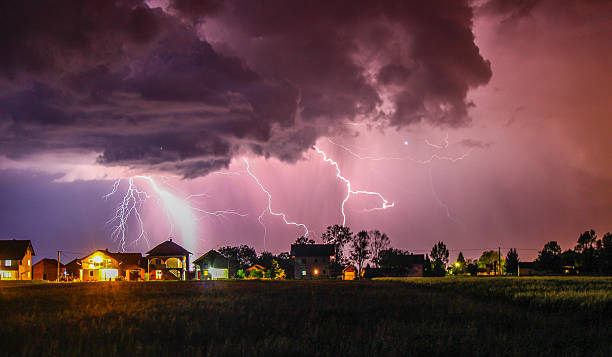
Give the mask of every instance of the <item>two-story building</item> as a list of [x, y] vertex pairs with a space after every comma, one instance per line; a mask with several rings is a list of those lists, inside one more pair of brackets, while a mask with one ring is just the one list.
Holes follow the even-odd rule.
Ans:
[[294, 279], [326, 279], [331, 277], [331, 262], [335, 257], [335, 247], [331, 244], [291, 244], [291, 256], [294, 260]]
[[146, 253], [148, 263], [147, 274], [147, 280], [186, 280], [189, 266], [189, 255], [193, 254], [171, 240], [173, 239], [170, 239], [158, 245]]
[[32, 280], [32, 258], [35, 254], [30, 240], [18, 240], [12, 239], [10, 240], [0, 240], [0, 280]]
[[146, 265], [145, 260], [140, 253], [114, 253], [107, 250], [98, 250], [80, 260], [79, 279], [82, 281], [113, 281], [118, 279], [125, 280], [143, 280], [145, 277], [145, 269]]

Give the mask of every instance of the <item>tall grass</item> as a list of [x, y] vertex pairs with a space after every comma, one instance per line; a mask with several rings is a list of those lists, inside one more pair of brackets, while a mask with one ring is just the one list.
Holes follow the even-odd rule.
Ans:
[[473, 282], [457, 280], [448, 285], [445, 279], [421, 279], [406, 281], [314, 281], [310, 282], [255, 281], [138, 283], [118, 282], [0, 286], [0, 355], [5, 356], [237, 356], [401, 356], [434, 355], [504, 356], [531, 355], [612, 355], [612, 332], [609, 328], [609, 316], [601, 314], [602, 318], [585, 320], [580, 306], [565, 314], [552, 314], [546, 309], [529, 308], [508, 297], [497, 281], [488, 280], [473, 291], [493, 291], [489, 299], [480, 298], [484, 292], [465, 294], [456, 290], [475, 286]]

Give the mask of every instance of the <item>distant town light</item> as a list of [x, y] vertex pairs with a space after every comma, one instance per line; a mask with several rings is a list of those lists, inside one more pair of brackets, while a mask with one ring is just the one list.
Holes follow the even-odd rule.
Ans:
[[314, 274], [317, 275], [318, 275], [319, 272], [318, 269], [314, 269]]

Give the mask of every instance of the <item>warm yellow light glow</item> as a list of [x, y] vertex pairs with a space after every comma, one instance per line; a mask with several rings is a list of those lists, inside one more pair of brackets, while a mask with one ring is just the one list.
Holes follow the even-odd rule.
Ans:
[[104, 280], [115, 280], [118, 275], [118, 270], [116, 269], [101, 269], [102, 275]]
[[226, 269], [210, 268], [209, 267], [208, 271], [213, 279], [225, 278], [226, 277], [225, 274]]
[[315, 269], [314, 272], [315, 275], [318, 275], [319, 272], [318, 269]]
[[162, 271], [160, 270], [156, 270], [155, 275], [156, 273], [156, 279], [158, 279], [158, 280], [162, 278]]
[[96, 263], [101, 263], [103, 260], [102, 256], [98, 255], [96, 255], [95, 257], [94, 255], [93, 262]]
[[95, 265], [93, 264], [89, 264], [89, 269], [95, 269]]
[[459, 261], [458, 263], [457, 261], [455, 264], [456, 267], [459, 267], [460, 265]]

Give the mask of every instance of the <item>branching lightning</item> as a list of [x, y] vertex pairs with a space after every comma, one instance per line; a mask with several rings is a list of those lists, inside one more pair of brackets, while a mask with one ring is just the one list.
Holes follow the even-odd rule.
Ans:
[[337, 173], [336, 177], [345, 183], [347, 187], [347, 193], [341, 204], [341, 211], [343, 218], [343, 226], [346, 225], [345, 205], [348, 200], [352, 194], [358, 194], [373, 195], [379, 197], [383, 204], [379, 207], [368, 210], [370, 211], [375, 210], [383, 210], [394, 207], [395, 203], [389, 203], [380, 193], [376, 192], [367, 191], [361, 190], [352, 190], [352, 186], [350, 180], [343, 176], [337, 162], [328, 157], [327, 154], [316, 146], [313, 146], [313, 149], [322, 156], [324, 161], [329, 163], [335, 167]]
[[267, 211], [269, 213], [272, 215], [281, 217], [285, 224], [290, 225], [298, 226], [303, 228], [305, 232], [303, 237], [308, 237], [309, 231], [306, 225], [301, 223], [294, 222], [288, 221], [285, 213], [279, 212], [274, 212], [271, 207], [271, 203], [272, 197], [271, 193], [265, 188], [256, 175], [250, 170], [250, 166], [249, 162], [245, 157], [243, 159], [246, 165], [246, 171], [255, 181], [262, 191], [266, 194], [268, 198], [267, 202], [267, 206], [261, 213], [258, 218], [259, 223], [264, 229], [264, 250], [266, 249], [266, 245], [267, 229], [263, 221], [263, 217]]
[[[114, 216], [107, 222], [115, 225], [111, 232], [111, 238], [119, 242], [119, 246], [122, 252], [130, 245], [138, 244], [142, 239], [149, 248], [149, 241], [142, 215], [142, 210], [145, 202], [151, 198], [155, 198], [160, 205], [170, 225], [170, 236], [174, 235], [175, 225], [178, 226], [183, 241], [189, 244], [193, 244], [197, 238], [197, 221], [204, 216], [222, 217], [226, 215], [234, 215], [243, 217], [247, 215], [231, 209], [210, 211], [193, 205], [191, 201], [197, 197], [209, 197], [206, 193], [191, 194], [184, 198], [180, 198], [160, 186], [153, 177], [140, 175], [128, 178], [128, 187], [116, 209]], [[128, 244], [128, 224], [131, 217], [135, 219], [139, 228], [139, 233], [136, 239]], [[102, 197], [108, 199], [117, 193], [122, 180], [118, 179], [113, 184], [112, 191]], [[136, 179], [146, 181], [151, 190], [149, 193], [135, 184]], [[164, 182], [169, 179], [163, 178]]]
[[[426, 159], [417, 159], [410, 157], [398, 157], [376, 156], [364, 156], [357, 153], [345, 146], [328, 139], [330, 143], [344, 150], [353, 156], [361, 160], [381, 161], [386, 160], [405, 160], [424, 165], [430, 165], [434, 160], [443, 161], [448, 161], [452, 163], [463, 160], [470, 155], [473, 149], [470, 149], [463, 154], [455, 157], [442, 155], [435, 153]], [[431, 165], [428, 169], [429, 184], [433, 196], [436, 201], [445, 211], [448, 218], [457, 223], [457, 221], [451, 214], [449, 207], [441, 200], [436, 191], [433, 184], [432, 171]], [[427, 138], [424, 142], [429, 146], [439, 150], [443, 150], [449, 148], [449, 134], [447, 133], [443, 145], [432, 144]], [[405, 140], [404, 145], [409, 144]]]

